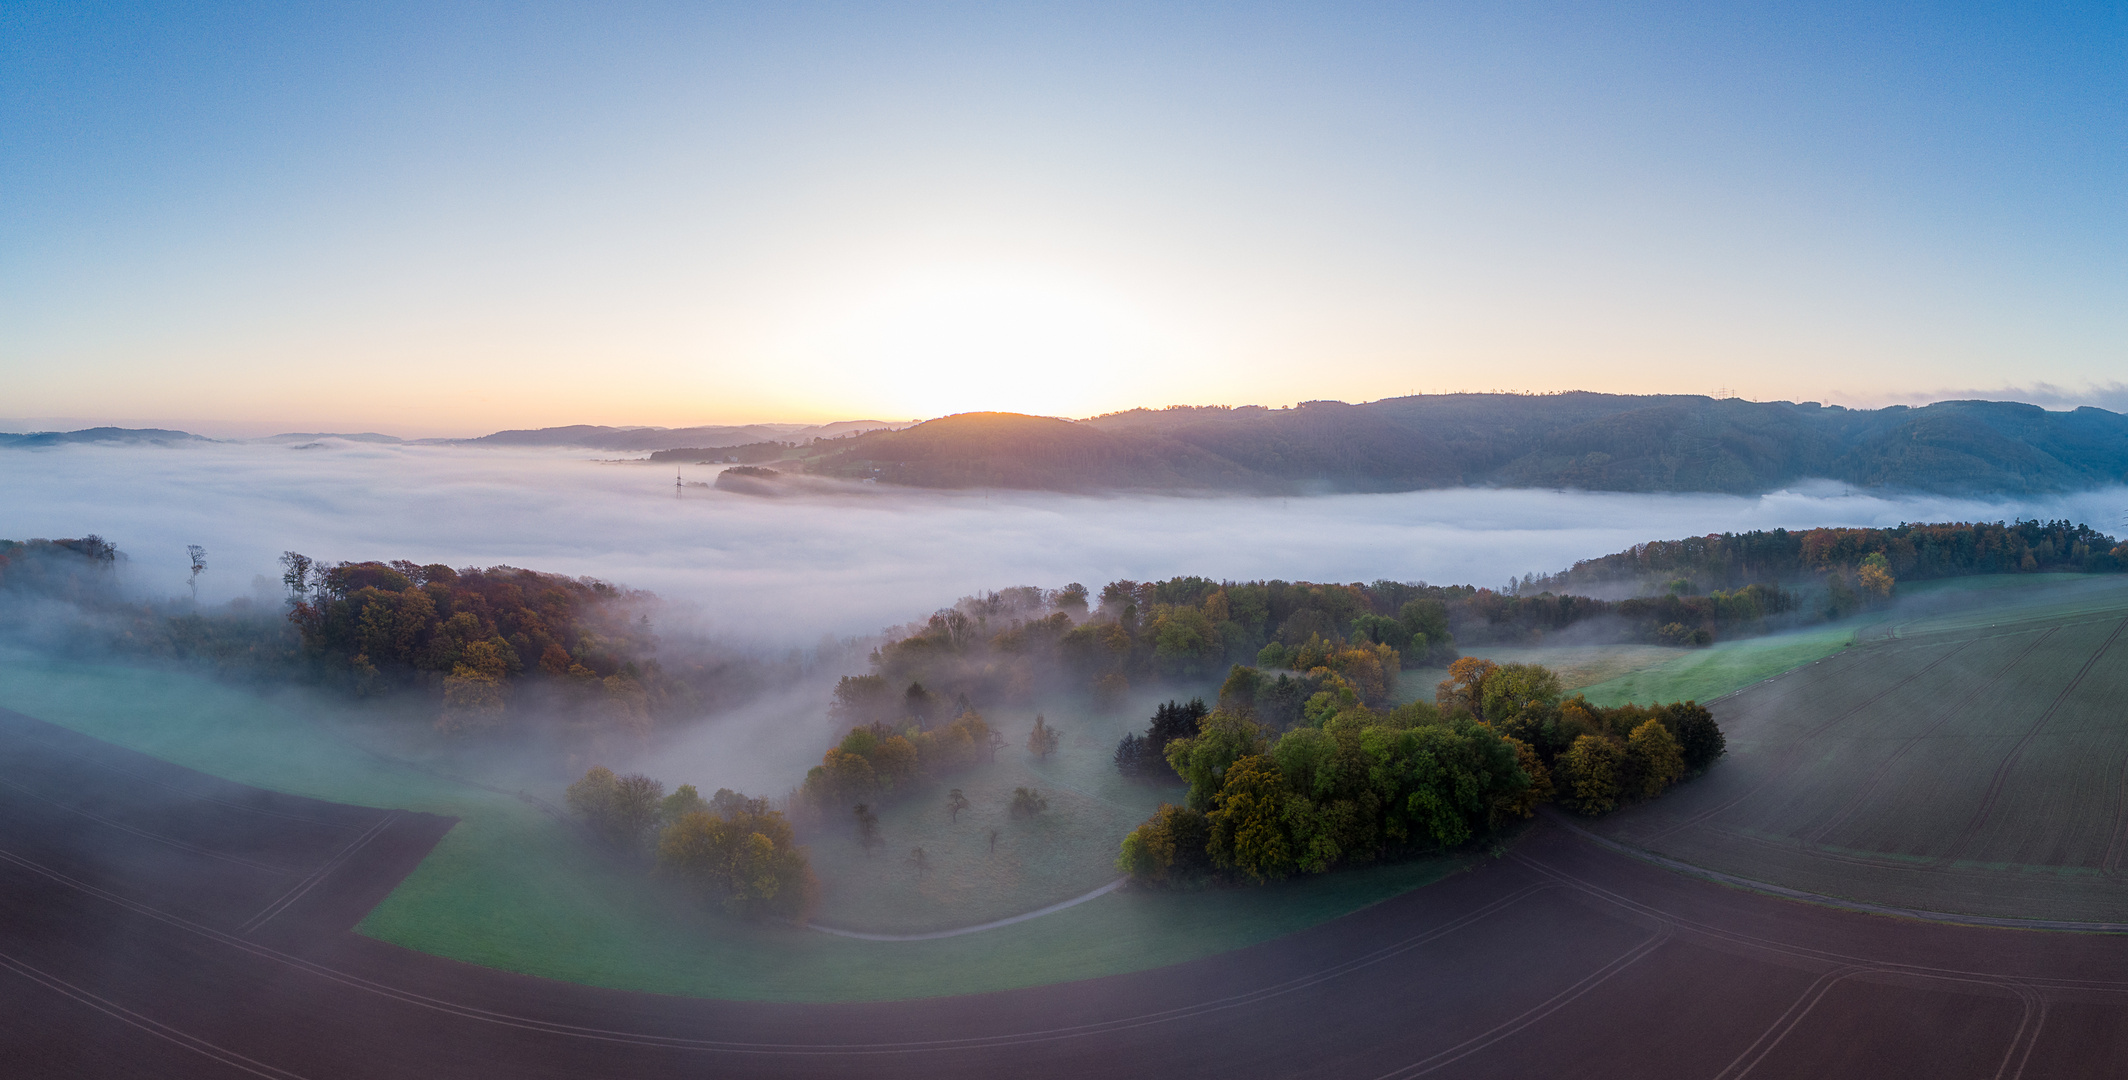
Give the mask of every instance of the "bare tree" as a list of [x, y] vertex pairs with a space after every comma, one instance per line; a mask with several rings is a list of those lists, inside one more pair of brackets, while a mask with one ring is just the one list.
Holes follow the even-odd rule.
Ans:
[[956, 823], [958, 813], [970, 807], [970, 802], [965, 796], [962, 790], [957, 788], [950, 791], [947, 802], [947, 807], [950, 819]]
[[885, 843], [878, 835], [878, 815], [866, 804], [860, 803], [855, 806], [853, 812], [858, 826], [860, 845], [868, 856], [873, 848]]
[[190, 571], [188, 579], [193, 601], [197, 603], [197, 579], [207, 569], [206, 560], [206, 548], [197, 544], [190, 544], [185, 547], [190, 561]]

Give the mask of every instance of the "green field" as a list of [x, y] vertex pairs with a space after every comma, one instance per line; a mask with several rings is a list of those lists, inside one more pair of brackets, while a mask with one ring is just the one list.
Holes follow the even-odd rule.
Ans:
[[[364, 748], [399, 746], [383, 719], [294, 691], [264, 695], [184, 672], [48, 660], [0, 652], [0, 705], [218, 776], [271, 789], [355, 804], [426, 811], [460, 818], [427, 860], [359, 926], [358, 932], [419, 950], [512, 971], [597, 985], [687, 995], [762, 1000], [866, 1000], [981, 992], [1157, 967], [1241, 947], [1312, 925], [1437, 879], [1465, 863], [1441, 858], [1285, 883], [1268, 888], [1179, 894], [1120, 891], [1049, 916], [978, 934], [918, 942], [867, 942], [784, 926], [745, 925], [705, 912], [613, 862], [523, 800], [438, 775], [470, 766], [443, 754], [414, 765]], [[944, 876], [956, 856], [918, 888], [912, 867], [883, 853], [873, 856], [875, 906], [865, 906], [866, 881], [837, 888], [823, 910], [879, 929], [932, 926], [921, 890], [950, 879], [963, 894], [947, 907], [954, 923], [975, 914], [1013, 914], [1076, 895], [1114, 876], [1087, 856], [1053, 873], [986, 882]], [[1046, 763], [1027, 764], [1010, 748], [988, 774], [965, 784], [1018, 786], [1022, 772], [1052, 792], [1053, 818], [1000, 841], [1028, 861], [1078, 829], [1084, 850], [1135, 822], [1126, 803], [1099, 810], [1105, 798], [1156, 800], [1159, 790], [1110, 791], [1089, 779], [1107, 759], [1101, 737], [1066, 726], [1066, 750]], [[946, 843], [934, 838], [928, 802], [892, 809], [883, 823], [891, 843]], [[554, 796], [551, 779], [511, 775], [491, 765], [478, 778], [492, 786]], [[822, 842], [822, 863], [853, 858]], [[963, 832], [990, 827], [964, 814]]]
[[2107, 922], [2128, 921], [2128, 880], [2121, 874], [2128, 821], [2128, 579], [1974, 580], [1962, 588], [1925, 591], [1864, 629], [1859, 643], [1717, 702], [1714, 709], [1729, 738], [1730, 755], [1706, 776], [1650, 804], [1602, 820], [1597, 829], [1620, 840], [1737, 876], [1874, 903], [1993, 916]]

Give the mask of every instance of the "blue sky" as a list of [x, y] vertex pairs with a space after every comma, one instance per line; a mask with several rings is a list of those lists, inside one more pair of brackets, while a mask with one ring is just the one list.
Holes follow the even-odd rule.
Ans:
[[571, 422], [660, 424], [924, 416], [980, 407], [1081, 415], [1144, 404], [1267, 403], [1464, 389], [1714, 392], [1866, 404], [1970, 392], [2123, 406], [2128, 334], [2128, 8], [1775, 5], [655, 5], [65, 6], [0, 4], [0, 363], [11, 387], [0, 416], [167, 421], [203, 428], [366, 427], [416, 435]]

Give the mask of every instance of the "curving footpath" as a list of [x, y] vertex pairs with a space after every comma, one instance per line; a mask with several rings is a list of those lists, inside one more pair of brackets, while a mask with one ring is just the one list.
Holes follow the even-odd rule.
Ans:
[[1843, 910], [1731, 888], [1649, 864], [1544, 822], [1495, 863], [1283, 939], [1160, 970], [956, 999], [807, 1006], [684, 999], [543, 981], [413, 953], [348, 931], [449, 829], [449, 820], [317, 802], [232, 785], [10, 714], [0, 714], [0, 1045], [7, 1075], [201, 1077], [907, 1076], [1532, 1077], [2054, 1077], [2128, 1074], [2128, 937], [1937, 924]]

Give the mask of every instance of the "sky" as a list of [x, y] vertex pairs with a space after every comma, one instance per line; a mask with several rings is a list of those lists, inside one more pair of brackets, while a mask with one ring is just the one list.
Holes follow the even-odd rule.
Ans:
[[1462, 390], [1708, 393], [1866, 405], [1980, 395], [2128, 408], [2128, 10], [2117, 5], [1685, 4], [601, 4], [119, 5], [9, 2], [0, 15], [0, 418], [175, 425], [214, 434], [327, 429], [452, 436], [529, 426], [914, 419], [979, 408], [1081, 416], [1140, 405], [1270, 404]]

